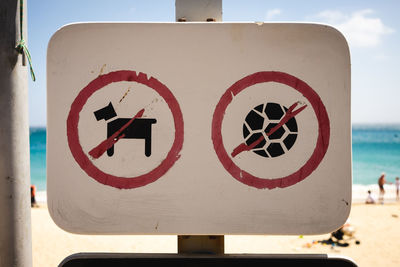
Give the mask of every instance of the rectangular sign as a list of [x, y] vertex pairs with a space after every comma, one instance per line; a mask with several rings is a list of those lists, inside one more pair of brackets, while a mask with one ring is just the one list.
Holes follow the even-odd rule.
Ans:
[[291, 23], [84, 23], [65, 26], [55, 33], [49, 42], [47, 60], [48, 93], [47, 152], [48, 203], [51, 216], [60, 227], [73, 233], [213, 235], [236, 234], [316, 234], [330, 232], [340, 227], [347, 220], [351, 204], [350, 60], [347, 42], [338, 31], [326, 25]]
[[254, 267], [275, 266], [317, 267], [358, 267], [351, 259], [340, 256], [333, 256], [322, 254], [310, 254], [306, 255], [298, 254], [287, 255], [283, 254], [273, 255], [265, 255], [261, 254], [257, 255], [225, 255], [221, 256], [217, 255], [189, 255], [165, 254], [115, 254], [85, 253], [80, 253], [69, 256], [61, 263], [59, 267], [119, 267], [136, 266], [140, 267], [159, 266], [185, 266], [189, 267], [194, 266], [220, 267], [227, 266], [250, 266]]

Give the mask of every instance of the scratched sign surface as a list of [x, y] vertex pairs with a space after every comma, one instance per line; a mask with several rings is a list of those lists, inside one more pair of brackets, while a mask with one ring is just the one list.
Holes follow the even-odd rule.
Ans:
[[347, 43], [338, 31], [326, 25], [268, 23], [83, 23], [65, 26], [55, 33], [49, 43], [47, 60], [48, 96], [48, 147], [47, 178], [48, 203], [51, 216], [62, 229], [77, 233], [133, 234], [308, 234], [327, 233], [341, 226], [348, 218], [351, 202], [350, 73], [350, 61]]

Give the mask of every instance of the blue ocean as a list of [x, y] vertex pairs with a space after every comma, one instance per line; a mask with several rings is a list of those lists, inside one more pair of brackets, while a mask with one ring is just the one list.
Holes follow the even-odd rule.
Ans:
[[353, 184], [361, 184], [365, 185], [372, 184], [376, 184], [379, 177], [382, 172], [386, 172], [386, 179], [390, 182], [394, 182], [395, 177], [400, 177], [400, 125], [354, 125], [352, 131], [352, 141], [353, 175]]
[[[387, 174], [387, 180], [393, 183], [396, 176], [400, 176], [400, 125], [353, 125], [352, 132], [353, 184], [367, 185], [372, 184], [376, 184], [378, 178], [383, 171]], [[38, 191], [46, 191], [46, 128], [30, 128], [30, 152], [31, 174], [31, 183], [35, 185]]]

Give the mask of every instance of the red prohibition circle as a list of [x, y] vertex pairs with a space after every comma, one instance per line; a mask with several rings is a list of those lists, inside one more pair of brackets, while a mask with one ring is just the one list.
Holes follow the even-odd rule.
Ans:
[[[68, 144], [74, 158], [81, 168], [91, 177], [100, 183], [106, 185], [121, 189], [129, 189], [144, 186], [155, 181], [165, 174], [174, 164], [180, 157], [179, 153], [182, 148], [184, 136], [183, 131], [183, 118], [181, 110], [175, 97], [169, 89], [163, 84], [153, 77], [147, 78], [147, 74], [141, 73], [137, 74], [135, 71], [121, 70], [99, 76], [82, 89], [71, 105], [70, 111], [67, 120], [67, 134]], [[105, 173], [96, 167], [84, 152], [79, 141], [78, 127], [79, 115], [90, 96], [97, 91], [101, 89], [108, 84], [122, 81], [130, 81], [139, 83], [145, 85], [154, 90], [165, 100], [172, 113], [174, 119], [175, 137], [172, 147], [164, 160], [153, 170], [145, 174], [134, 177], [120, 177]]]
[[[226, 170], [238, 181], [250, 186], [260, 189], [266, 188], [270, 189], [277, 188], [284, 188], [295, 184], [303, 180], [311, 174], [318, 166], [322, 160], [329, 146], [330, 130], [330, 124], [328, 115], [325, 107], [317, 93], [307, 84], [298, 78], [287, 73], [271, 71], [253, 73], [245, 77], [235, 83], [223, 94], [214, 111], [212, 125], [212, 138], [214, 149], [220, 161]], [[232, 95], [235, 96], [247, 88], [256, 84], [266, 82], [277, 82], [291, 87], [301, 93], [310, 103], [314, 111], [318, 121], [318, 136], [315, 148], [311, 156], [303, 166], [293, 173], [284, 177], [270, 179], [257, 177], [239, 168], [232, 160], [225, 149], [221, 133], [222, 123], [226, 109], [233, 99]]]

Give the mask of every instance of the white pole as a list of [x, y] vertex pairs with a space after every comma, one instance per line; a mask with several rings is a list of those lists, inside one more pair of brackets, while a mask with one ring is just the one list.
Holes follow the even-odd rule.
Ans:
[[222, 0], [175, 0], [176, 21], [194, 21], [198, 22], [213, 21], [222, 21]]
[[[175, 4], [176, 22], [209, 22], [222, 21], [222, 0], [176, 0]], [[184, 236], [178, 235], [178, 254], [215, 254], [219, 255], [224, 254], [224, 235], [216, 236], [209, 235], [199, 236], [194, 236], [188, 235]]]
[[[22, 65], [22, 55], [16, 51], [15, 46], [20, 37], [20, 0], [0, 0], [0, 7], [0, 266], [32, 267], [31, 221], [30, 206], [30, 181], [28, 103], [28, 87], [27, 66]], [[26, 0], [24, 0], [24, 10], [23, 17], [24, 33], [26, 36]]]

